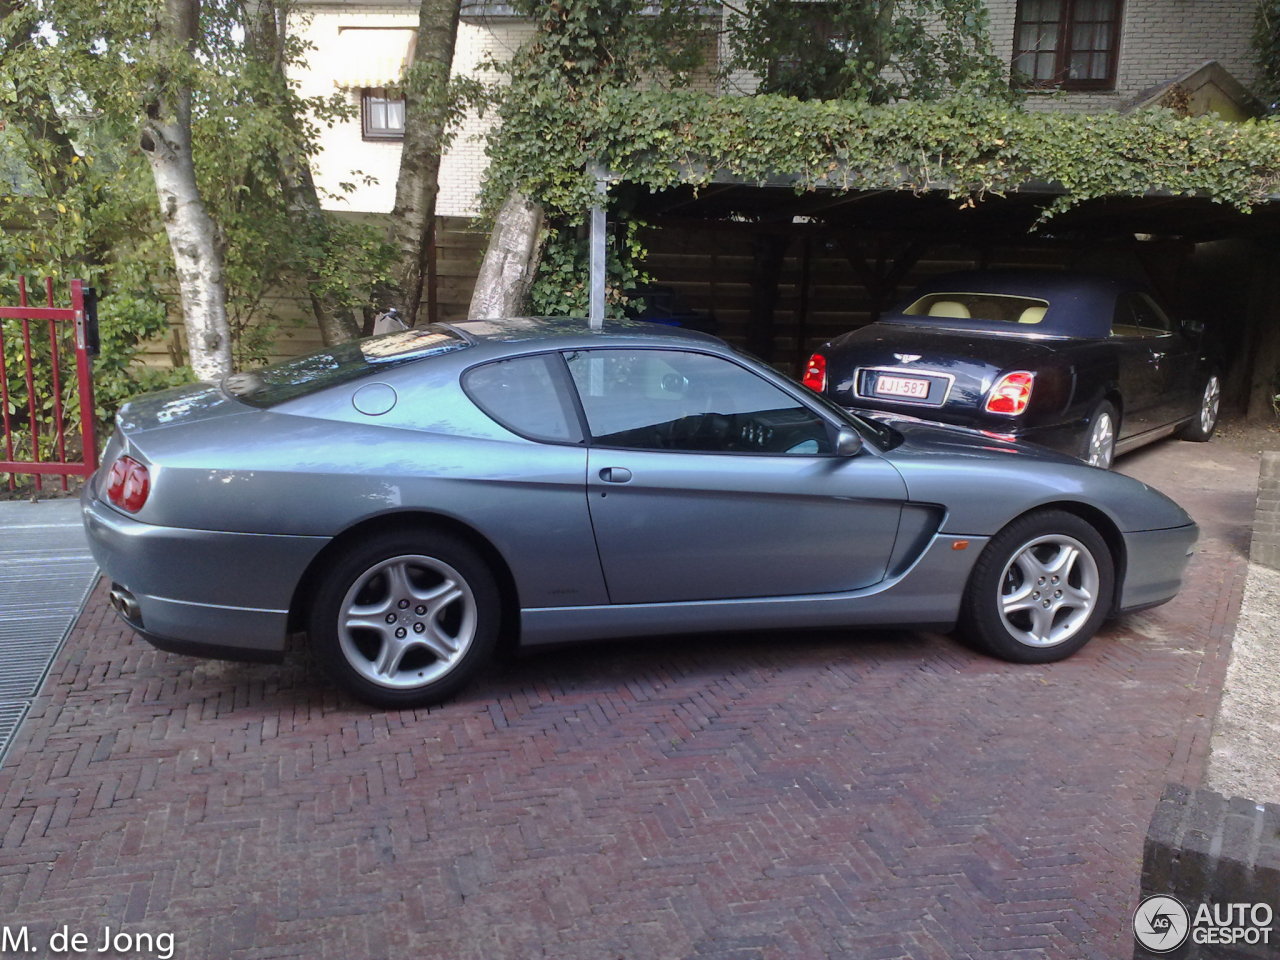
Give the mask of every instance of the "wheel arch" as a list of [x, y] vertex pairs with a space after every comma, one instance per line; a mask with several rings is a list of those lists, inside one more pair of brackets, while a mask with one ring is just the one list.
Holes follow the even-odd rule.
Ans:
[[412, 510], [381, 514], [356, 522], [333, 538], [312, 560], [300, 578], [291, 597], [287, 621], [287, 631], [291, 634], [305, 630], [307, 610], [314, 595], [315, 586], [326, 567], [350, 545], [364, 538], [388, 531], [402, 532], [409, 528], [446, 532], [456, 536], [475, 549], [486, 562], [497, 581], [502, 599], [499, 645], [500, 652], [507, 653], [518, 645], [520, 630], [520, 603], [514, 575], [504, 557], [491, 541], [470, 525], [449, 516], [428, 511]]
[[1127, 554], [1123, 535], [1115, 522], [1106, 512], [1090, 504], [1072, 500], [1062, 500], [1039, 504], [1010, 519], [1000, 530], [1028, 515], [1047, 510], [1060, 510], [1074, 515], [1094, 527], [1107, 545], [1115, 567], [1115, 587], [1113, 594], [1111, 614], [1117, 609], [1126, 574]]

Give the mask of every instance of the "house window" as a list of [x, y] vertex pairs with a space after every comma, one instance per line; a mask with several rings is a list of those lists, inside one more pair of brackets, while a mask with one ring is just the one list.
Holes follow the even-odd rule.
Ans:
[[362, 131], [364, 140], [402, 140], [404, 135], [405, 104], [403, 96], [384, 88], [373, 88], [364, 90], [362, 101]]
[[1029, 86], [1079, 90], [1114, 89], [1119, 38], [1122, 0], [1018, 0], [1013, 61], [1014, 82]]

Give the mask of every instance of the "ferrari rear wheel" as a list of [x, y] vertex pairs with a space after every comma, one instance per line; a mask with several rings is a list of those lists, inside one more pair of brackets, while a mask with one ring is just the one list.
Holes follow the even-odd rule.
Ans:
[[1083, 647], [1104, 621], [1113, 603], [1115, 570], [1110, 551], [1098, 531], [1084, 519], [1061, 510], [1041, 510], [1015, 520], [990, 541], [974, 567], [962, 606], [961, 629], [974, 644], [999, 658], [1020, 663], [1044, 663], [1064, 659]]
[[1207, 442], [1215, 432], [1219, 417], [1221, 396], [1221, 382], [1216, 372], [1209, 376], [1202, 392], [1199, 406], [1194, 419], [1181, 429], [1180, 436], [1183, 439], [1196, 442]]
[[340, 558], [320, 579], [312, 606], [309, 631], [319, 660], [336, 683], [361, 700], [385, 708], [411, 708], [438, 702], [460, 689], [478, 673], [492, 653], [498, 633], [501, 600], [494, 577], [479, 554], [461, 539], [439, 532], [422, 530], [377, 534]]
[[1085, 449], [1083, 459], [1090, 465], [1109, 470], [1114, 462], [1116, 434], [1118, 423], [1118, 414], [1111, 402], [1103, 401], [1095, 410], [1090, 419], [1086, 437]]

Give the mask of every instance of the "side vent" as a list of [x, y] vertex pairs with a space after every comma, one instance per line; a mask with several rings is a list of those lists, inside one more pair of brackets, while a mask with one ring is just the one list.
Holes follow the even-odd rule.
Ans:
[[946, 512], [944, 506], [933, 504], [905, 503], [902, 507], [897, 535], [886, 574], [889, 578], [900, 576], [920, 557], [943, 522]]

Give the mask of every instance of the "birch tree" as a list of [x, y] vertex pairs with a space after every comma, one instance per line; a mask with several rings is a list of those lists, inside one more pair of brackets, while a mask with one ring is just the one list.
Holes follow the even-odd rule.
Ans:
[[173, 255], [187, 337], [191, 368], [199, 380], [218, 379], [232, 371], [231, 335], [227, 317], [222, 245], [218, 230], [200, 195], [192, 153], [192, 88], [196, 67], [195, 54], [200, 24], [200, 0], [162, 0], [151, 42], [158, 63], [142, 113], [139, 143], [148, 160], [155, 184], [161, 216]]

